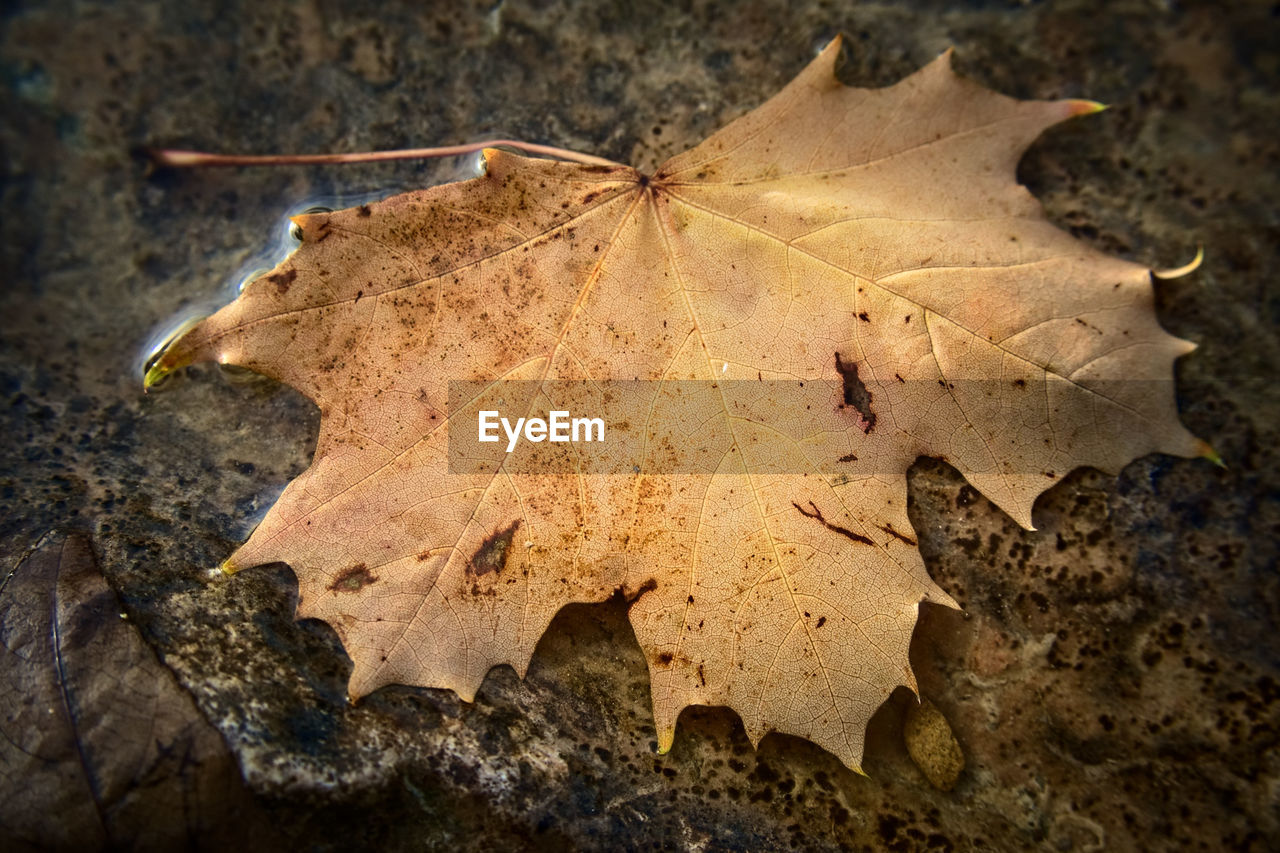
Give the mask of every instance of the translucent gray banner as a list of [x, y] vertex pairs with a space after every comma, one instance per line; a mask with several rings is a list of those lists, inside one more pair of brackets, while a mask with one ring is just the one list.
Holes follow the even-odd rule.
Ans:
[[1058, 377], [991, 380], [862, 380], [855, 369], [842, 369], [840, 380], [456, 381], [449, 383], [448, 462], [450, 473], [631, 474], [808, 474], [844, 477], [902, 473], [902, 457], [917, 454], [940, 456], [979, 471], [1049, 475], [1124, 451], [1136, 455], [1160, 449], [1176, 452], [1191, 440], [1177, 421], [1173, 382], [1165, 380], [1068, 380]]

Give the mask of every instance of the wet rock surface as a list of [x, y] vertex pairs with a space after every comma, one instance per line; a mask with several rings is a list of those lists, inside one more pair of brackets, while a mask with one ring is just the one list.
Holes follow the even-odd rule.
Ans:
[[[939, 5], [693, 4], [680, 11], [620, 4], [231, 4], [215, 14], [180, 3], [54, 4], [3, 12], [3, 358], [4, 442], [0, 449], [0, 556], [10, 571], [49, 529], [84, 530], [126, 614], [226, 741], [263, 809], [306, 846], [784, 849], [1269, 849], [1280, 837], [1275, 811], [1280, 684], [1277, 440], [1277, 187], [1275, 10], [1266, 4], [970, 4], [957, 11]], [[1178, 368], [1181, 416], [1228, 464], [1148, 456], [1113, 477], [1089, 470], [1070, 473], [1036, 504], [1036, 531], [1022, 531], [942, 463], [922, 459], [911, 473], [912, 518], [929, 570], [965, 611], [926, 608], [912, 650], [922, 692], [947, 720], [967, 763], [951, 792], [935, 789], [910, 759], [902, 734], [913, 696], [900, 689], [873, 719], [862, 778], [807, 742], [774, 734], [753, 751], [734, 715], [719, 709], [686, 710], [671, 754], [655, 755], [646, 670], [620, 601], [565, 609], [542, 640], [525, 681], [495, 669], [472, 705], [444, 691], [386, 687], [352, 707], [344, 699], [349, 662], [328, 626], [291, 619], [297, 591], [286, 566], [249, 570], [229, 579], [210, 571], [242, 540], [282, 486], [308, 464], [319, 420], [313, 406], [286, 387], [208, 365], [187, 370], [144, 397], [140, 369], [150, 343], [180, 321], [224, 303], [272, 245], [286, 246], [285, 213], [462, 177], [468, 164], [437, 162], [342, 167], [151, 172], [129, 151], [138, 144], [245, 152], [366, 150], [515, 136], [651, 166], [773, 95], [836, 31], [848, 34], [845, 82], [885, 86], [954, 45], [960, 72], [1016, 97], [1091, 97], [1113, 108], [1055, 129], [1025, 157], [1019, 173], [1057, 222], [1099, 249], [1156, 266], [1177, 266], [1204, 243], [1208, 260], [1197, 274], [1158, 285], [1158, 310], [1166, 328], [1201, 345]]]

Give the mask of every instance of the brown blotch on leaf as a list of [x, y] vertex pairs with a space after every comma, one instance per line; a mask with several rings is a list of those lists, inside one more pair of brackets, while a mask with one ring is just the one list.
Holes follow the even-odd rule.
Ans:
[[517, 519], [509, 525], [486, 539], [468, 561], [467, 572], [476, 578], [489, 573], [500, 573], [509, 558], [514, 537], [521, 521]]
[[872, 396], [859, 377], [857, 365], [853, 362], [844, 362], [838, 352], [835, 355], [836, 368], [841, 377], [843, 386], [842, 393], [844, 405], [853, 407], [861, 417], [860, 427], [865, 434], [869, 434], [875, 426], [876, 416], [871, 408]]
[[867, 537], [856, 533], [846, 528], [827, 521], [814, 503], [810, 501], [811, 512], [806, 510], [797, 503], [792, 502], [793, 507], [805, 517], [817, 520], [828, 529], [861, 544], [874, 545], [873, 541]]
[[330, 591], [341, 593], [351, 593], [358, 592], [367, 586], [378, 581], [378, 577], [372, 574], [363, 562], [343, 570], [326, 588]]
[[290, 286], [297, 276], [297, 269], [290, 269], [284, 272], [271, 275], [268, 277], [268, 281], [276, 285], [277, 292], [282, 295], [286, 294], [290, 288]]
[[879, 525], [881, 530], [888, 534], [913, 547], [917, 545], [916, 540], [898, 531], [890, 524]]

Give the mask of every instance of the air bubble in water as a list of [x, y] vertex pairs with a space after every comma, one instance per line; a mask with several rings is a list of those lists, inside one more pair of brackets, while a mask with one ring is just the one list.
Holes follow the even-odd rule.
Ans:
[[322, 206], [311, 206], [295, 214], [290, 214], [288, 225], [288, 233], [290, 238], [296, 242], [301, 242], [302, 234], [300, 226], [296, 223], [292, 221], [293, 216], [329, 213], [333, 212], [333, 208]]

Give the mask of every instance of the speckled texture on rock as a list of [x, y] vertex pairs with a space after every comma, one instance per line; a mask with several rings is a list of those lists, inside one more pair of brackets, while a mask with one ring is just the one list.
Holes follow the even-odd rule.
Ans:
[[943, 791], [952, 791], [964, 768], [964, 757], [945, 717], [928, 698], [924, 698], [907, 708], [904, 724], [904, 741], [909, 755], [933, 786]]
[[[231, 3], [215, 13], [198, 4], [56, 2], [3, 12], [3, 383], [6, 441], [0, 448], [0, 553], [8, 567], [49, 527], [72, 526], [93, 532], [104, 572], [149, 640], [228, 740], [253, 787], [315, 849], [385, 846], [761, 849], [1263, 849], [1278, 846], [1276, 733], [1280, 717], [1277, 430], [1278, 280], [1277, 10], [1267, 3], [968, 3], [687, 3], [679, 9], [624, 3]], [[912, 651], [922, 691], [945, 715], [968, 760], [954, 791], [935, 791], [906, 755], [901, 726], [912, 697], [900, 689], [873, 719], [863, 779], [805, 741], [773, 735], [753, 752], [734, 716], [716, 708], [686, 710], [671, 754], [655, 755], [645, 667], [620, 602], [569, 608], [554, 621], [522, 683], [507, 668], [494, 671], [471, 706], [445, 692], [390, 687], [349, 708], [343, 694], [349, 663], [328, 627], [291, 620], [295, 590], [286, 567], [258, 568], [229, 580], [211, 575], [284, 483], [307, 465], [318, 425], [314, 408], [287, 388], [203, 366], [144, 398], [138, 372], [147, 340], [175, 319], [220, 304], [280, 233], [284, 214], [317, 200], [399, 190], [457, 177], [466, 166], [444, 162], [331, 168], [148, 173], [128, 152], [138, 143], [242, 152], [366, 150], [513, 135], [651, 166], [773, 95], [838, 30], [849, 35], [843, 78], [861, 85], [888, 85], [954, 44], [960, 72], [1016, 97], [1095, 97], [1113, 109], [1055, 129], [1024, 158], [1020, 173], [1057, 222], [1100, 249], [1158, 266], [1179, 265], [1203, 242], [1208, 260], [1198, 274], [1159, 285], [1159, 311], [1167, 329], [1202, 345], [1180, 365], [1179, 398], [1188, 427], [1214, 444], [1229, 466], [1154, 456], [1134, 462], [1118, 479], [1083, 470], [1067, 477], [1037, 503], [1034, 532], [1020, 530], [944, 464], [922, 460], [911, 473], [912, 516], [930, 572], [966, 612], [926, 608]]]

